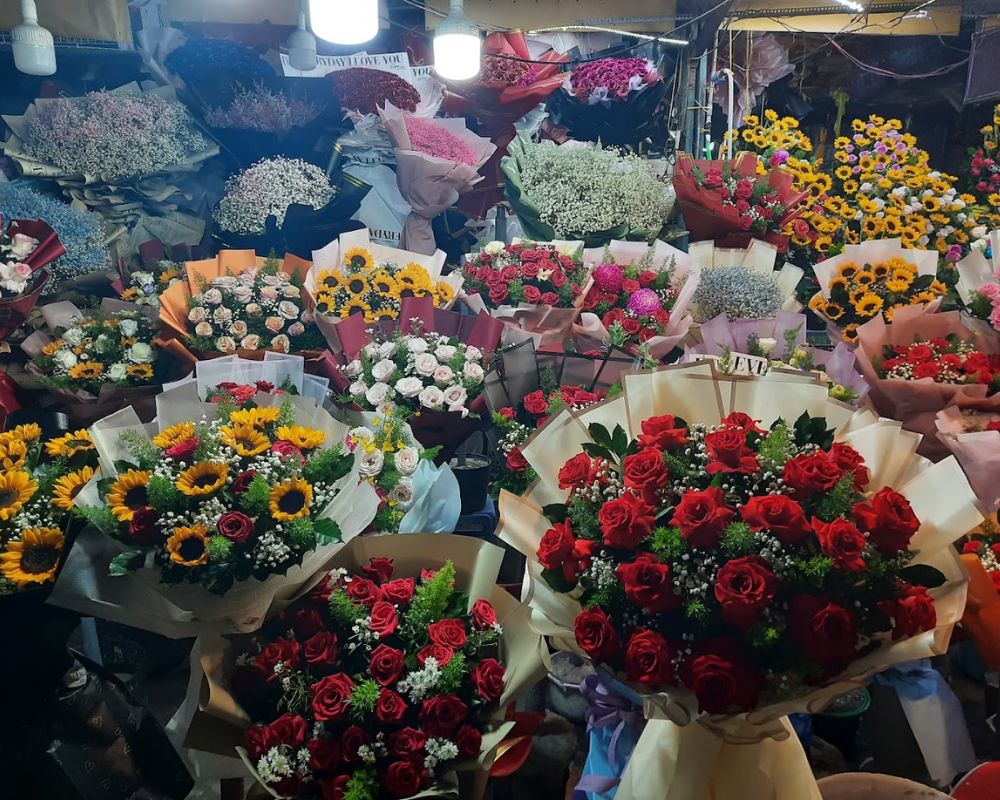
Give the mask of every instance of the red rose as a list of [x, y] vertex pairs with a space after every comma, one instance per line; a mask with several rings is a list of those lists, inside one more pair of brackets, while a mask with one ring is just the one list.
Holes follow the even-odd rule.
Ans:
[[724, 426], [732, 428], [737, 428], [747, 433], [752, 432], [762, 434], [766, 432], [756, 425], [759, 420], [755, 420], [743, 412], [733, 412], [720, 421]]
[[863, 556], [866, 540], [857, 527], [846, 520], [838, 518], [829, 523], [823, 523], [819, 518], [815, 518], [812, 523], [823, 554], [832, 559], [835, 567], [850, 572], [859, 572], [865, 570], [865, 562]]
[[913, 364], [919, 364], [933, 360], [935, 356], [934, 350], [928, 345], [919, 344], [909, 347], [906, 356], [907, 360]]
[[537, 277], [540, 270], [537, 262], [526, 262], [521, 265], [520, 270], [522, 277], [526, 279], [533, 279]]
[[542, 293], [540, 300], [541, 303], [549, 305], [556, 306], [560, 303], [560, 296], [552, 291]]
[[928, 594], [926, 588], [907, 584], [901, 595], [893, 600], [878, 602], [879, 608], [894, 620], [892, 636], [893, 641], [911, 637], [936, 628], [937, 619], [932, 597]]
[[417, 653], [417, 660], [419, 665], [423, 667], [427, 658], [431, 657], [435, 659], [439, 667], [448, 663], [454, 656], [454, 650], [447, 646], [434, 643], [430, 643], [423, 648]]
[[829, 459], [844, 473], [852, 472], [854, 476], [854, 488], [860, 492], [869, 483], [869, 472], [860, 453], [848, 445], [840, 443], [833, 443], [829, 453]]
[[287, 712], [268, 725], [275, 740], [278, 745], [286, 745], [292, 748], [296, 748], [304, 742], [308, 731], [308, 726], [306, 720], [299, 716]]
[[393, 559], [385, 557], [371, 557], [368, 565], [361, 566], [361, 572], [376, 583], [381, 585], [391, 578], [394, 570]]
[[643, 495], [647, 501], [654, 502], [659, 491], [666, 485], [669, 474], [668, 468], [664, 462], [662, 451], [655, 448], [644, 448], [638, 452], [625, 457], [622, 463], [625, 487], [634, 489]]
[[309, 765], [312, 770], [324, 773], [334, 772], [338, 769], [341, 757], [339, 747], [335, 739], [310, 739], [306, 746], [310, 753]]
[[381, 688], [379, 697], [375, 707], [375, 715], [376, 719], [383, 723], [390, 724], [396, 723], [400, 721], [406, 713], [408, 706], [399, 694], [386, 688]]
[[1000, 543], [997, 543], [990, 546], [990, 548], [996, 557], [1000, 558]]
[[256, 761], [261, 756], [272, 748], [279, 744], [270, 726], [264, 725], [253, 725], [246, 730], [244, 737], [244, 744], [251, 758]]
[[808, 532], [808, 524], [801, 505], [785, 495], [752, 496], [739, 510], [741, 518], [753, 531], [768, 530], [785, 545], [793, 545], [802, 540]]
[[219, 533], [227, 539], [239, 544], [245, 543], [254, 532], [254, 522], [250, 517], [238, 511], [228, 511], [219, 518], [217, 525]]
[[640, 322], [636, 319], [632, 317], [625, 317], [621, 323], [623, 330], [627, 335], [634, 336], [638, 334], [642, 328]]
[[371, 738], [363, 729], [356, 725], [352, 725], [345, 730], [340, 736], [341, 753], [343, 761], [348, 764], [352, 764], [357, 763], [360, 759], [358, 752], [361, 747], [371, 743]]
[[418, 729], [408, 726], [390, 735], [388, 741], [390, 754], [403, 759], [410, 759], [418, 755], [425, 745], [427, 737], [423, 732]]
[[391, 764], [382, 776], [381, 781], [383, 787], [389, 796], [397, 798], [409, 797], [418, 793], [427, 777], [427, 773], [421, 764], [410, 761], [398, 761]]
[[369, 579], [355, 576], [345, 585], [345, 592], [349, 598], [370, 608], [372, 608], [376, 602], [382, 599], [383, 595], [382, 591], [374, 582]]
[[508, 406], [500, 409], [497, 413], [502, 417], [508, 420], [513, 421], [516, 417], [516, 413], [514, 409]]
[[687, 442], [687, 427], [677, 427], [677, 419], [672, 415], [667, 414], [647, 419], [641, 422], [642, 433], [638, 438], [638, 444], [643, 447], [656, 447], [662, 450], [673, 450], [685, 446]]
[[482, 735], [477, 729], [469, 725], [464, 725], [459, 730], [453, 739], [459, 751], [458, 755], [460, 759], [468, 759], [476, 756], [480, 753], [482, 745]]
[[480, 697], [487, 702], [493, 702], [499, 699], [503, 692], [504, 688], [505, 669], [498, 661], [492, 658], [485, 658], [470, 672], [470, 677]]
[[702, 491], [687, 491], [675, 508], [673, 515], [673, 524], [680, 528], [683, 537], [692, 548], [709, 549], [716, 546], [719, 536], [735, 515], [734, 511], [725, 505], [725, 496], [722, 490], [715, 486]]
[[305, 458], [300, 448], [290, 442], [284, 440], [280, 440], [271, 445], [270, 452], [278, 456], [283, 460], [289, 458], [298, 461], [300, 465], [305, 463]]
[[236, 496], [240, 496], [247, 491], [253, 479], [256, 475], [256, 471], [252, 470], [247, 470], [239, 475], [234, 481], [231, 487], [231, 489]]
[[1000, 570], [989, 572], [989, 576], [995, 588], [1000, 592]]
[[372, 651], [370, 658], [370, 672], [374, 680], [381, 686], [389, 686], [397, 680], [404, 668], [404, 651], [381, 644]]
[[674, 684], [674, 679], [671, 661], [674, 651], [663, 636], [653, 631], [639, 630], [629, 638], [625, 654], [625, 669], [628, 680], [645, 684], [653, 687]]
[[722, 616], [729, 623], [745, 631], [753, 627], [764, 607], [773, 601], [779, 584], [778, 579], [760, 556], [755, 555], [733, 559], [722, 566], [717, 572], [714, 594], [722, 609]]
[[346, 791], [350, 776], [346, 774], [341, 774], [331, 780], [319, 782], [321, 796], [321, 800], [343, 800]]
[[339, 720], [346, 714], [354, 683], [348, 675], [342, 673], [338, 673], [323, 678], [311, 686], [311, 705], [314, 717], [318, 721]]
[[883, 555], [891, 555], [908, 549], [910, 540], [920, 527], [920, 522], [915, 515], [909, 502], [903, 495], [889, 487], [884, 487], [875, 494], [870, 504], [859, 503], [854, 506], [852, 514], [856, 523], [861, 530], [868, 532], [871, 544]]
[[816, 492], [825, 492], [833, 488], [841, 477], [843, 471], [822, 451], [816, 451], [797, 456], [786, 463], [783, 472], [783, 478], [786, 485], [792, 489], [798, 499], [806, 499]]
[[468, 707], [456, 696], [449, 694], [442, 694], [423, 701], [420, 713], [420, 720], [428, 734], [432, 736], [439, 736], [448, 737], [466, 718], [468, 714]]
[[734, 707], [744, 710], [751, 710], [756, 707], [759, 690], [763, 681], [749, 659], [732, 640], [719, 638], [702, 642], [681, 666], [680, 674], [683, 682], [695, 695], [698, 700], [700, 711], [711, 714], [725, 713]]
[[963, 548], [962, 552], [967, 554], [974, 553], [979, 553], [982, 548], [982, 542], [973, 540], [974, 541], [968, 541], [963, 544]]
[[477, 630], [483, 630], [488, 629], [496, 624], [497, 618], [495, 610], [489, 601], [482, 599], [477, 599], [472, 606], [470, 613], [473, 627]]
[[638, 281], [641, 288], [647, 288], [657, 279], [657, 272], [650, 270], [643, 270], [638, 276]]
[[627, 294], [631, 294], [639, 290], [642, 287], [638, 281], [630, 279], [624, 279], [622, 285], [622, 291]]
[[605, 396], [603, 392], [591, 392], [581, 389], [577, 389], [573, 401], [572, 405], [584, 406], [599, 402], [605, 399]]
[[489, 287], [488, 294], [490, 301], [496, 305], [503, 303], [508, 297], [508, 290], [506, 284], [499, 283]]
[[618, 635], [611, 620], [603, 610], [597, 607], [582, 610], [576, 617], [574, 623], [574, 630], [576, 641], [591, 658], [597, 661], [611, 663], [616, 660], [620, 652], [620, 643]]
[[598, 520], [603, 536], [603, 540], [608, 546], [632, 550], [636, 548], [640, 542], [651, 533], [656, 520], [650, 509], [643, 500], [626, 491], [622, 496], [604, 503], [598, 513]]
[[327, 604], [331, 595], [336, 587], [331, 574], [327, 574], [307, 593], [306, 598], [311, 602], [323, 605]]
[[589, 484], [592, 472], [592, 461], [586, 453], [579, 453], [567, 461], [558, 473], [559, 487], [563, 489], [577, 489]]
[[398, 620], [395, 608], [390, 602], [380, 600], [373, 605], [370, 617], [370, 629], [379, 634], [380, 638], [384, 638], [395, 632], [398, 626]]
[[541, 297], [541, 291], [535, 285], [525, 285], [523, 288], [523, 296], [524, 302], [532, 304], [539, 304]]
[[447, 618], [431, 624], [427, 627], [430, 641], [456, 650], [462, 647], [467, 641], [467, 635], [463, 619]]
[[299, 608], [290, 615], [290, 621], [296, 635], [300, 640], [307, 639], [323, 629], [325, 624], [324, 620], [316, 608], [309, 606]]
[[598, 549], [599, 543], [595, 541], [586, 539], [575, 539], [573, 549], [570, 555], [562, 566], [563, 575], [567, 582], [572, 583], [576, 582], [580, 574], [590, 567], [593, 554]]
[[412, 599], [415, 589], [415, 583], [413, 578], [401, 578], [384, 583], [381, 588], [386, 601], [390, 602], [396, 605], [405, 605]]
[[303, 647], [305, 661], [310, 664], [329, 665], [336, 663], [338, 651], [336, 635], [328, 631], [319, 631], [305, 641]]
[[162, 451], [164, 456], [178, 462], [193, 463], [193, 457], [196, 450], [200, 443], [200, 437], [193, 436], [178, 443]]
[[857, 636], [853, 614], [846, 608], [830, 601], [829, 597], [812, 595], [798, 595], [789, 600], [788, 629], [792, 638], [802, 650], [806, 658], [825, 668], [832, 675], [843, 670], [854, 658]]
[[755, 471], [758, 465], [757, 456], [746, 446], [746, 433], [742, 429], [725, 427], [705, 435], [704, 439], [708, 455], [710, 460], [706, 470], [709, 474], [722, 473], [749, 473]]
[[523, 404], [526, 411], [536, 416], [541, 416], [547, 414], [549, 404], [544, 394], [541, 390], [537, 390], [525, 396], [523, 400]]
[[602, 316], [602, 322], [605, 328], [609, 329], [616, 323], [620, 325], [624, 322], [625, 318], [624, 311], [620, 308], [613, 308]]
[[139, 545], [153, 545], [163, 540], [163, 534], [159, 525], [157, 513], [151, 508], [142, 508], [135, 511], [129, 523], [129, 539]]
[[301, 650], [297, 641], [281, 637], [265, 646], [255, 660], [255, 666], [266, 676], [268, 681], [273, 681], [276, 677], [274, 671], [275, 666], [280, 662], [284, 665], [294, 667], [300, 665], [301, 655]]
[[555, 524], [542, 535], [537, 552], [537, 558], [544, 569], [556, 570], [561, 568], [572, 552], [574, 540], [569, 519]]
[[566, 284], [568, 280], [566, 273], [561, 270], [556, 270], [551, 273], [548, 279], [551, 284], [556, 288], [560, 288]]
[[633, 562], [620, 564], [616, 571], [623, 584], [626, 597], [639, 608], [649, 613], [655, 614], [678, 608], [680, 604], [680, 598], [673, 593], [670, 568], [650, 554], [640, 554]]
[[934, 378], [938, 377], [941, 371], [941, 364], [932, 361], [918, 364], [913, 367], [913, 375], [915, 379], [930, 378]]
[[503, 281], [508, 283], [520, 277], [520, 270], [515, 266], [509, 265], [502, 268], [499, 273], [500, 277]]

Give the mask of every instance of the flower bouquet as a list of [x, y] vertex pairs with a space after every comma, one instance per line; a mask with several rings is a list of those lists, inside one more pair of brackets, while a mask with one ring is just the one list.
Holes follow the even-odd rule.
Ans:
[[937, 459], [946, 456], [949, 450], [936, 438], [936, 414], [949, 406], [973, 404], [983, 412], [1000, 410], [1000, 356], [990, 348], [990, 344], [967, 329], [962, 323], [958, 312], [929, 313], [921, 306], [900, 310], [889, 325], [878, 316], [858, 329], [857, 363], [870, 387], [869, 402], [877, 413], [900, 421], [905, 429], [923, 434], [920, 451], [925, 457]]
[[37, 302], [51, 273], [46, 267], [66, 252], [55, 231], [46, 223], [39, 220], [10, 220], [4, 231], [4, 218], [0, 212], [0, 343], [4, 340], [22, 324]]
[[383, 538], [358, 538], [337, 554], [322, 582], [275, 617], [253, 638], [202, 641], [202, 675], [193, 675], [189, 695], [204, 698], [184, 740], [188, 746], [224, 753], [234, 748], [272, 797], [353, 797], [377, 800], [418, 796], [457, 797], [459, 780], [454, 771], [479, 770], [472, 783], [480, 785], [512, 723], [504, 720], [503, 709], [543, 673], [539, 638], [527, 624], [526, 608], [495, 585], [502, 554], [499, 548], [474, 539], [426, 534]]
[[974, 151], [970, 149], [969, 182], [974, 188], [980, 199], [994, 216], [1000, 215], [1000, 104], [994, 106], [991, 123], [980, 129], [983, 136], [983, 145]]
[[166, 246], [157, 240], [151, 240], [140, 245], [137, 252], [139, 265], [128, 264], [123, 258], [118, 261], [118, 278], [112, 282], [112, 286], [122, 299], [140, 306], [144, 305], [158, 308], [160, 303], [159, 297], [160, 293], [179, 281], [185, 280], [184, 263], [200, 256], [205, 248], [200, 245], [176, 245], [169, 248], [169, 259]]
[[[101, 458], [102, 480], [92, 482], [74, 498], [89, 525], [53, 594], [53, 602], [84, 613], [97, 608], [103, 617], [170, 636], [190, 636], [205, 631], [247, 631], [257, 629], [274, 599], [293, 597], [341, 545], [366, 529], [377, 511], [378, 498], [369, 483], [360, 483], [354, 456], [343, 445], [348, 429], [310, 398], [253, 387], [248, 392], [211, 390], [201, 397], [193, 380], [157, 396], [158, 417], [150, 432], [128, 408], [96, 423], [90, 430]], [[231, 375], [239, 375], [242, 365], [233, 362]]]
[[967, 579], [951, 543], [981, 520], [967, 483], [954, 459], [933, 465], [913, 454], [918, 440], [892, 423], [832, 402], [821, 382], [775, 374], [753, 380], [721, 376], [707, 362], [624, 375], [622, 395], [579, 412], [562, 411], [522, 449], [540, 481], [525, 497], [501, 496], [502, 538], [526, 554], [533, 623], [558, 648], [588, 655], [618, 692], [638, 699], [648, 720], [617, 788], [618, 800], [762, 797], [819, 799], [818, 788], [785, 714], [815, 710], [891, 664], [944, 652], [953, 625], [962, 614]]
[[659, 240], [651, 246], [640, 243], [613, 241], [601, 251], [585, 251], [584, 262], [597, 265], [592, 270], [592, 282], [583, 300], [581, 324], [576, 327], [576, 332], [604, 343], [610, 343], [632, 352], [642, 351], [655, 361], [663, 358], [687, 336], [692, 320], [688, 307], [698, 286], [700, 271], [685, 253]]
[[389, 103], [377, 112], [394, 148], [398, 188], [411, 209], [402, 234], [401, 247], [431, 255], [436, 249], [431, 221], [456, 203], [461, 195], [483, 180], [479, 170], [497, 149], [489, 139], [471, 133], [462, 118], [431, 120], [407, 113]]
[[575, 139], [638, 149], [646, 138], [655, 138], [664, 125], [663, 115], [658, 110], [668, 87], [653, 60], [640, 56], [602, 58], [581, 63], [565, 74], [561, 89], [552, 99], [551, 107], [553, 122], [567, 128]]
[[146, 90], [133, 83], [111, 91], [92, 92], [80, 97], [38, 98], [21, 117], [4, 117], [13, 132], [4, 145], [4, 153], [18, 162], [24, 175], [54, 181], [74, 203], [98, 214], [111, 226], [129, 230], [125, 249], [131, 252], [138, 243], [154, 237], [168, 244], [201, 240], [205, 225], [195, 211], [203, 191], [187, 185], [187, 177], [196, 172], [204, 161], [218, 154], [218, 147], [198, 129], [196, 123], [169, 86]]
[[686, 227], [690, 232], [692, 241], [713, 240], [726, 247], [745, 247], [751, 239], [759, 238], [777, 246], [782, 253], [788, 249], [788, 237], [780, 232], [804, 212], [803, 202], [809, 191], [794, 191], [792, 174], [776, 166], [759, 175], [757, 155], [742, 151], [735, 159], [719, 161], [698, 160], [685, 153], [679, 154], [673, 181]]
[[159, 318], [167, 333], [159, 344], [187, 363], [221, 354], [237, 354], [245, 358], [262, 358], [265, 351], [271, 350], [282, 353], [298, 352], [315, 361], [325, 344], [308, 307], [303, 285], [310, 263], [291, 255], [282, 260], [258, 258], [253, 251], [235, 251], [223, 250], [213, 259], [187, 262], [185, 266], [186, 279], [175, 283], [160, 294]]
[[961, 560], [969, 575], [968, 597], [961, 625], [989, 670], [1000, 670], [1000, 640], [998, 636], [1000, 616], [1000, 528], [997, 524], [995, 515], [991, 515], [977, 528], [971, 531], [963, 542]]
[[522, 133], [509, 146], [509, 154], [500, 162], [506, 181], [506, 195], [528, 237], [537, 241], [564, 239], [582, 240], [587, 247], [600, 247], [614, 240], [653, 242], [663, 227], [672, 207], [667, 188], [652, 171], [650, 164], [637, 156], [621, 154], [618, 150], [575, 141], [559, 145], [549, 142], [534, 143]]
[[992, 514], [1000, 510], [1000, 409], [980, 412], [976, 407], [978, 403], [949, 406], [938, 412], [935, 421], [938, 440], [952, 453], [962, 466], [973, 488], [982, 507]]
[[37, 331], [26, 338], [20, 347], [31, 359], [27, 367], [28, 371], [39, 376], [43, 384], [65, 403], [66, 410], [74, 424], [86, 425], [130, 405], [144, 422], [151, 420], [155, 414], [154, 399], [164, 380], [165, 370], [155, 338], [153, 321], [143, 310], [130, 304], [105, 299], [102, 310], [85, 313], [69, 302], [51, 303], [40, 309], [49, 332]]
[[936, 278], [938, 257], [936, 252], [903, 248], [901, 239], [868, 241], [858, 245], [849, 245], [838, 255], [820, 262], [813, 266], [821, 289], [809, 302], [809, 308], [825, 319], [843, 341], [853, 344], [857, 342], [859, 326], [876, 316], [891, 322], [898, 310], [917, 305], [926, 306], [929, 311], [937, 310], [948, 288]]
[[1000, 230], [995, 230], [989, 233], [987, 248], [974, 249], [970, 254], [956, 264], [958, 275], [958, 281], [955, 287], [966, 313], [963, 317], [964, 323], [978, 333], [994, 338], [1000, 333]]

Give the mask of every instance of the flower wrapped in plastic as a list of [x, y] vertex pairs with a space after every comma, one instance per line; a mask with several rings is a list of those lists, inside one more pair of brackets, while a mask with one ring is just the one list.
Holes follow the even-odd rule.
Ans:
[[207, 257], [206, 247], [199, 245], [175, 245], [168, 248], [159, 240], [151, 240], [138, 246], [135, 259], [118, 259], [118, 276], [112, 283], [112, 287], [124, 301], [159, 308], [159, 294], [177, 282], [186, 279], [183, 263]]
[[829, 701], [892, 664], [942, 653], [965, 604], [966, 581], [952, 542], [982, 520], [967, 481], [953, 458], [934, 465], [914, 454], [920, 437], [829, 398], [826, 386], [808, 376], [771, 373], [757, 380], [720, 375], [709, 362], [625, 374], [622, 395], [578, 412], [563, 411], [538, 432], [522, 451], [540, 479], [525, 497], [501, 496], [501, 537], [526, 555], [532, 623], [556, 648], [585, 654], [616, 684], [640, 699], [647, 722], [616, 790], [619, 800], [645, 798], [820, 798], [811, 770], [785, 714], [820, 711]]
[[901, 239], [868, 240], [858, 245], [847, 245], [840, 254], [815, 264], [814, 269], [821, 290], [809, 300], [809, 308], [828, 322], [828, 327], [844, 341], [853, 344], [857, 342], [859, 326], [876, 317], [892, 322], [899, 310], [912, 306], [926, 307], [930, 311], [936, 310], [947, 292], [947, 287], [937, 279], [938, 254], [933, 251], [904, 249]]
[[388, 102], [378, 113], [394, 149], [398, 188], [412, 209], [406, 221], [400, 242], [402, 248], [430, 254], [437, 250], [431, 223], [433, 219], [458, 202], [461, 195], [483, 180], [479, 170], [496, 150], [496, 146], [488, 139], [471, 132], [462, 118], [429, 120], [403, 111]]
[[857, 363], [870, 387], [869, 402], [877, 413], [900, 421], [905, 429], [922, 434], [921, 454], [934, 460], [945, 457], [949, 451], [936, 435], [936, 414], [949, 406], [973, 406], [984, 412], [1000, 411], [1000, 356], [989, 341], [975, 334], [963, 325], [959, 312], [932, 313], [920, 305], [899, 310], [890, 324], [878, 316], [858, 329]]
[[421, 535], [356, 539], [337, 554], [320, 583], [273, 618], [253, 637], [201, 640], [201, 656], [189, 687], [189, 700], [199, 703], [184, 740], [189, 747], [232, 755], [234, 748], [272, 797], [330, 796], [348, 795], [379, 800], [419, 796], [458, 799], [460, 774], [466, 796], [479, 796], [499, 746], [511, 732], [515, 722], [505, 719], [504, 709], [543, 674], [540, 637], [528, 625], [528, 608], [495, 585], [503, 551], [492, 545], [462, 536]]
[[689, 308], [700, 281], [700, 269], [687, 254], [659, 240], [652, 245], [634, 242], [612, 241], [605, 248], [584, 251], [584, 262], [592, 266], [590, 287], [584, 298], [580, 323], [575, 329], [578, 334], [634, 352], [642, 351], [654, 360], [662, 359], [686, 338], [693, 321]]
[[185, 278], [168, 287], [160, 296], [159, 318], [164, 330], [160, 345], [188, 364], [221, 354], [237, 354], [245, 358], [261, 358], [268, 349], [280, 353], [301, 353], [313, 362], [320, 357], [326, 343], [315, 324], [303, 283], [311, 263], [290, 254], [281, 260], [259, 257], [253, 251], [221, 250], [214, 259], [185, 262]]
[[149, 422], [155, 414], [154, 400], [168, 374], [166, 364], [157, 345], [155, 319], [150, 310], [128, 303], [105, 298], [99, 311], [84, 312], [69, 302], [50, 303], [39, 309], [48, 331], [37, 330], [21, 343], [21, 349], [31, 358], [26, 369], [38, 377], [60, 399], [74, 426], [84, 426], [130, 405], [142, 421]]
[[988, 669], [1000, 671], [1000, 570], [1000, 530], [995, 515], [986, 519], [980, 526], [969, 533], [962, 545], [961, 559], [969, 574], [968, 596], [962, 625]]
[[516, 212], [526, 236], [536, 241], [549, 241], [561, 239], [582, 240], [587, 247], [601, 247], [613, 240], [653, 242], [662, 229], [672, 208], [670, 192], [650, 163], [635, 155], [623, 154], [616, 149], [575, 141], [559, 145], [549, 141], [535, 143], [521, 133], [510, 145], [500, 165], [506, 179], [506, 198]]
[[40, 220], [6, 220], [0, 215], [0, 341], [4, 340], [22, 324], [37, 302], [51, 273], [46, 267], [66, 252], [55, 231], [46, 223]]
[[994, 338], [1000, 336], [1000, 230], [993, 230], [988, 237], [988, 247], [974, 250], [967, 256], [956, 264], [959, 278], [955, 288], [962, 302], [966, 314], [963, 318], [964, 323], [977, 332]]
[[809, 195], [809, 191], [795, 191], [793, 174], [778, 167], [767, 168], [760, 174], [757, 154], [745, 151], [738, 154], [735, 159], [709, 161], [696, 159], [686, 153], [679, 154], [673, 180], [685, 225], [690, 232], [692, 241], [714, 240], [723, 247], [746, 247], [751, 239], [758, 238], [775, 245], [781, 253], [787, 250], [789, 238], [780, 231], [804, 212], [803, 200]]
[[[256, 630], [273, 601], [290, 598], [348, 541], [365, 530], [376, 514], [379, 499], [370, 484], [360, 481], [356, 457], [344, 445], [349, 427], [333, 418], [313, 397], [295, 394], [254, 378], [290, 366], [234, 359], [211, 370], [222, 388], [202, 386], [204, 376], [185, 381], [157, 396], [157, 419], [148, 429], [129, 407], [96, 423], [89, 429], [100, 456], [101, 477], [77, 492], [74, 502], [89, 524], [54, 590], [55, 604], [174, 637]], [[296, 364], [302, 382], [302, 362]]]
[[937, 439], [952, 453], [962, 466], [983, 508], [992, 513], [1000, 511], [1000, 409], [980, 411], [978, 401], [962, 401], [957, 405], [949, 406], [936, 413]]
[[788, 369], [817, 373], [829, 385], [830, 397], [856, 406], [868, 392], [868, 385], [857, 369], [854, 350], [841, 342], [831, 351], [809, 346], [806, 340], [806, 318], [804, 314], [780, 310], [773, 318], [764, 320], [728, 319], [724, 314], [699, 325], [700, 342], [685, 349], [685, 361], [695, 361], [707, 356], [716, 360], [716, 364], [722, 371], [734, 374], [764, 374], [771, 369]]

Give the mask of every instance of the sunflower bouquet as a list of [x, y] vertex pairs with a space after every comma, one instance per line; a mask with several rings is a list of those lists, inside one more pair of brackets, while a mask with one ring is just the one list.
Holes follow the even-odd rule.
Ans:
[[982, 146], [969, 152], [970, 159], [968, 181], [971, 185], [992, 216], [991, 225], [1000, 225], [1000, 103], [993, 108], [991, 123], [982, 127], [981, 131], [983, 138]]
[[80, 430], [43, 441], [41, 428], [36, 424], [25, 424], [0, 434], [0, 463], [4, 467], [0, 479], [0, 596], [46, 586], [52, 583], [63, 560], [63, 552], [67, 544], [67, 523], [76, 516], [74, 497], [94, 478], [98, 455], [87, 431]]
[[935, 311], [947, 291], [947, 286], [937, 278], [937, 252], [904, 248], [906, 243], [898, 239], [866, 242], [860, 245], [850, 245], [839, 255], [816, 264], [815, 271], [821, 290], [809, 300], [809, 308], [828, 322], [846, 343], [856, 343], [859, 327], [879, 315], [891, 323], [897, 310], [911, 306], [924, 305]]

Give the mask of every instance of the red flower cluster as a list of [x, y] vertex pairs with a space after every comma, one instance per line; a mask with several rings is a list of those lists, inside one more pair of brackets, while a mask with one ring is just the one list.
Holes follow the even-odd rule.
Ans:
[[381, 70], [357, 67], [327, 73], [326, 77], [333, 83], [333, 91], [342, 108], [357, 111], [363, 114], [376, 114], [379, 107], [384, 108], [387, 101], [403, 111], [415, 112], [420, 101], [419, 91], [411, 84], [404, 79], [392, 73]]
[[281, 795], [340, 800], [351, 786], [372, 798], [407, 798], [431, 786], [447, 765], [479, 755], [485, 710], [497, 703], [504, 689], [505, 668], [497, 659], [483, 656], [482, 650], [496, 642], [499, 629], [494, 609], [486, 600], [477, 600], [468, 615], [426, 619], [427, 597], [444, 598], [454, 591], [454, 568], [449, 562], [440, 570], [422, 575], [419, 584], [412, 578], [393, 578], [393, 561], [375, 557], [361, 572], [345, 580], [333, 572], [310, 594], [267, 626], [258, 649], [234, 673], [233, 686], [238, 700], [256, 722], [246, 732], [245, 743], [251, 762], [262, 780]]
[[805, 416], [793, 426], [780, 422], [767, 432], [745, 414], [733, 413], [717, 426], [689, 426], [671, 414], [645, 420], [634, 442], [596, 425], [589, 428], [593, 444], [567, 461], [558, 474], [559, 487], [570, 490], [565, 510], [546, 507], [553, 524], [541, 539], [536, 555], [548, 583], [558, 591], [582, 590], [581, 611], [575, 622], [576, 641], [590, 657], [624, 672], [626, 679], [655, 690], [682, 683], [695, 694], [703, 711], [713, 713], [753, 709], [764, 686], [805, 680], [814, 682], [838, 674], [854, 660], [860, 643], [880, 634], [899, 640], [936, 626], [934, 603], [925, 588], [903, 580], [902, 570], [909, 560], [909, 542], [921, 525], [905, 497], [888, 486], [866, 495], [870, 477], [861, 454], [845, 444], [831, 442], [825, 424]]
[[973, 343], [962, 341], [955, 336], [915, 342], [908, 346], [886, 346], [883, 361], [879, 369], [879, 376], [888, 379], [914, 380], [929, 378], [938, 383], [957, 384], [982, 384], [988, 386], [990, 394], [1000, 390], [1000, 354], [988, 354], [975, 350]]
[[492, 243], [498, 245], [471, 255], [462, 269], [467, 289], [479, 294], [488, 307], [522, 303], [551, 305], [557, 307], [570, 308], [581, 301], [588, 273], [579, 261], [572, 257], [561, 254], [555, 246], [550, 244], [524, 243], [505, 245], [499, 250], [499, 243]]

